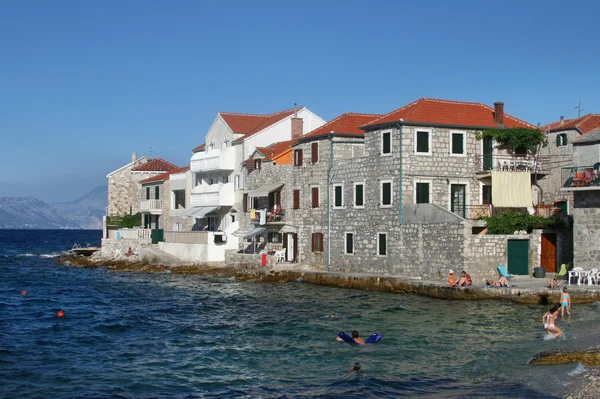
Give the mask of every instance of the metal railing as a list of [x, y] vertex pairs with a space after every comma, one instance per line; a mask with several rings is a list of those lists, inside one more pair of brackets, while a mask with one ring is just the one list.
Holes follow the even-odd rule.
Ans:
[[132, 239], [141, 240], [151, 240], [151, 229], [119, 229], [116, 234], [116, 238]]
[[561, 179], [563, 188], [573, 188], [596, 187], [600, 188], [600, 164], [596, 163], [595, 166], [577, 166], [561, 168]]
[[465, 219], [473, 220], [482, 218], [492, 216], [493, 208], [492, 204], [478, 204], [474, 205], [466, 205], [462, 207], [455, 208], [452, 212], [457, 215]]
[[500, 171], [520, 171], [541, 172], [543, 157], [538, 157], [531, 155], [492, 154], [494, 155], [473, 155], [473, 161], [476, 171], [485, 171], [489, 170]]

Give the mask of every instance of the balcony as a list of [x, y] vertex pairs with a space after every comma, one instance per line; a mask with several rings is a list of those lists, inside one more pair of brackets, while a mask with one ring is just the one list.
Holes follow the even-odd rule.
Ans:
[[600, 164], [595, 164], [598, 166], [582, 166], [566, 167], [561, 169], [561, 191], [577, 191], [600, 190]]
[[536, 157], [529, 155], [527, 155], [493, 154], [495, 155], [475, 155], [473, 161], [475, 168], [475, 172], [479, 178], [489, 177], [492, 170], [497, 171], [526, 171], [540, 175], [545, 175], [549, 173], [543, 170], [543, 165], [548, 159], [541, 157]]
[[234, 147], [228, 147], [221, 149], [213, 149], [201, 152], [198, 152], [193, 155], [190, 162], [190, 168], [192, 172], [202, 172], [225, 171], [233, 171], [235, 166], [234, 157]]
[[163, 201], [154, 199], [155, 200], [144, 200], [140, 202], [140, 212], [144, 213], [157, 214], [162, 214]]
[[234, 200], [234, 188], [233, 183], [218, 183], [210, 185], [204, 182], [193, 188], [191, 195], [191, 206], [195, 207], [200, 206], [233, 206]]
[[[275, 225], [280, 224], [282, 225], [285, 224], [285, 210], [280, 207], [272, 207], [269, 211], [267, 208], [261, 210], [266, 211], [265, 222], [267, 224], [271, 224]], [[260, 224], [261, 209], [251, 209], [249, 218], [252, 222]]]

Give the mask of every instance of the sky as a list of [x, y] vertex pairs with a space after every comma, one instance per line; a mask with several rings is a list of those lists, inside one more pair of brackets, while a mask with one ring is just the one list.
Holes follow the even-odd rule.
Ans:
[[192, 149], [201, 144], [218, 112], [267, 113], [291, 109], [296, 102], [329, 121], [344, 112], [386, 113], [423, 97], [487, 103], [505, 102], [505, 112], [536, 125], [577, 116], [579, 99], [584, 113], [600, 113], [600, 26], [597, 22], [600, 1], [378, 1], [330, 0], [293, 2], [281, 1], [111, 1], [5, 1], [0, 1], [0, 163], [5, 171], [0, 176], [0, 197], [32, 196], [50, 203], [70, 201], [107, 182], [106, 175], [131, 161], [131, 153], [162, 158], [179, 166], [188, 166]]

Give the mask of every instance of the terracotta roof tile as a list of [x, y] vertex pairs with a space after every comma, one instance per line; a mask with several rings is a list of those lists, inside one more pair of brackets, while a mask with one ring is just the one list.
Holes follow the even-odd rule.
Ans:
[[566, 119], [561, 122], [560, 120], [555, 122], [550, 123], [540, 128], [545, 132], [553, 132], [566, 130], [577, 129], [584, 135], [590, 132], [595, 129], [600, 127], [600, 114], [588, 114], [581, 117], [573, 119]]
[[196, 147], [192, 150], [193, 152], [193, 153], [201, 151], [204, 151], [206, 144], [206, 143], [202, 144], [200, 146]]
[[164, 160], [160, 158], [156, 158], [132, 169], [132, 171], [144, 171], [163, 172], [170, 171], [174, 169], [179, 168], [177, 166]]
[[168, 172], [151, 177], [140, 181], [140, 183], [148, 183], [155, 182], [164, 181], [168, 179], [170, 175], [184, 172], [190, 169], [190, 166], [174, 169]]
[[[484, 127], [495, 128], [499, 126], [494, 119], [494, 108], [481, 103], [465, 102], [445, 100], [427, 98], [423, 98], [389, 113], [365, 125], [367, 127], [384, 124], [399, 122], [401, 119], [406, 122], [439, 124], [440, 125]], [[508, 128], [521, 127], [534, 128], [535, 126], [505, 113], [504, 118], [504, 126]]]
[[282, 154], [290, 150], [291, 150], [291, 145], [297, 141], [298, 140], [287, 140], [289, 141], [278, 142], [273, 144], [266, 149], [271, 153], [265, 157], [265, 160], [272, 160], [276, 158]]
[[[250, 114], [228, 113], [221, 112], [219, 114], [235, 134], [244, 134], [244, 136], [234, 141], [241, 141], [269, 127], [294, 114], [294, 110], [287, 110], [267, 115]], [[304, 107], [300, 107], [298, 111], [302, 110]]]
[[363, 135], [364, 131], [359, 127], [381, 117], [383, 115], [377, 114], [345, 113], [344, 113], [327, 123], [303, 136], [303, 138], [316, 137], [326, 135], [332, 133], [345, 135]]

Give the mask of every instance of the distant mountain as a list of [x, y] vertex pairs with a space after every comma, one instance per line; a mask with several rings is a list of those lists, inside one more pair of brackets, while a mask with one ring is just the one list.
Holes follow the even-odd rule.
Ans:
[[102, 218], [105, 213], [108, 199], [107, 186], [99, 186], [80, 198], [72, 201], [50, 205], [38, 199], [31, 197], [0, 197], [0, 229], [102, 229]]
[[55, 209], [42, 201], [32, 197], [19, 197], [15, 198], [9, 197], [0, 197], [0, 228], [5, 229], [74, 229], [81, 228], [78, 224], [62, 215]]
[[105, 184], [104, 186], [99, 186], [83, 196], [75, 200], [63, 203], [52, 204], [51, 206], [61, 214], [70, 219], [84, 229], [102, 229], [102, 217], [105, 215], [108, 204], [108, 188]]

